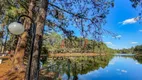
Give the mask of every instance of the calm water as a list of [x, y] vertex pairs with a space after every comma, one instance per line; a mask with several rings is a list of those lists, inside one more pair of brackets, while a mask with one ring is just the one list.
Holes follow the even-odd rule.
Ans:
[[[137, 57], [133, 55], [116, 55], [114, 56], [108, 56], [100, 57], [102, 56], [92, 57], [77, 57], [65, 58], [61, 58], [55, 59], [57, 58], [52, 59], [48, 59], [48, 64], [46, 68], [47, 69], [47, 73], [53, 72], [56, 74], [52, 75], [52, 79], [57, 80], [59, 79], [64, 80], [142, 80], [142, 57], [137, 56]], [[48, 78], [44, 79], [46, 80]]]

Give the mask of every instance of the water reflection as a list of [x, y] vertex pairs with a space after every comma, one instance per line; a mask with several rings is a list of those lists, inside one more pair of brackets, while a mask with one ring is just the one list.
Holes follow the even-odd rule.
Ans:
[[134, 60], [137, 60], [138, 62], [138, 63], [142, 64], [142, 56], [141, 55], [129, 54], [116, 54], [115, 57], [117, 56], [118, 57], [131, 58]]
[[[109, 62], [110, 59], [112, 59], [112, 56], [98, 56], [94, 57], [66, 57], [62, 58], [64, 57], [52, 58], [48, 58], [47, 63], [45, 63], [49, 65], [46, 65], [46, 74], [44, 71], [44, 75], [48, 75], [44, 77], [52, 77], [52, 79], [54, 79], [58, 78], [62, 79], [63, 76], [61, 76], [65, 74], [67, 75], [67, 79], [70, 80], [78, 80], [78, 76], [76, 75], [81, 74], [85, 74], [89, 72], [90, 71], [96, 70], [100, 68], [100, 67], [105, 68], [105, 66], [107, 66]], [[54, 75], [50, 75], [49, 73], [54, 73]]]
[[[117, 58], [121, 58], [122, 56], [122, 55], [116, 55], [115, 57], [111, 56], [103, 56], [87, 57], [60, 57], [48, 58], [45, 66], [43, 70], [41, 70], [42, 75], [41, 76], [40, 80], [48, 80], [46, 79], [51, 80], [82, 80], [80, 79], [79, 79], [79, 75], [84, 75], [89, 74], [89, 72], [97, 70], [106, 68], [109, 65], [111, 65], [115, 63], [112, 61], [112, 57], [113, 59], [116, 58], [118, 60]], [[142, 57], [133, 55], [124, 55], [123, 54], [123, 58], [133, 58], [131, 59], [136, 60], [139, 62], [137, 63], [142, 63]], [[123, 70], [117, 69], [116, 70], [116, 71], [120, 71], [124, 73], [127, 73], [127, 71], [122, 69]], [[104, 70], [107, 72], [110, 70]], [[89, 80], [90, 80], [90, 79], [86, 77]], [[96, 74], [97, 73], [93, 74], [96, 75]]]
[[135, 61], [136, 59], [141, 65], [142, 63], [142, 56], [134, 56]]

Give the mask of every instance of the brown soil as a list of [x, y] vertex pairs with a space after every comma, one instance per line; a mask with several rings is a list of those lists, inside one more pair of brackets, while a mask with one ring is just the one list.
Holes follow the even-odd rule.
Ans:
[[3, 80], [4, 76], [6, 75], [8, 71], [11, 71], [9, 70], [13, 67], [11, 65], [12, 63], [9, 58], [8, 60], [4, 60], [2, 63], [1, 65], [0, 63], [0, 80]]
[[11, 71], [12, 67], [12, 61], [8, 58], [10, 57], [6, 57], [2, 64], [0, 64], [0, 80], [22, 80], [24, 79], [20, 78], [24, 76], [24, 73], [20, 73], [16, 72], [12, 73], [12, 69]]

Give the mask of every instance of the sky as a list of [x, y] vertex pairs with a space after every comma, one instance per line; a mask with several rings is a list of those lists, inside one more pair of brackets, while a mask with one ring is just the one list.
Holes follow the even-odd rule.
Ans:
[[117, 34], [118, 35], [117, 37], [121, 39], [116, 39], [109, 35], [103, 35], [103, 40], [108, 47], [115, 49], [130, 48], [130, 47], [142, 44], [142, 23], [141, 25], [138, 21], [139, 17], [138, 19], [138, 9], [136, 9], [132, 8], [130, 0], [115, 0], [115, 4], [114, 8], [112, 8], [111, 7], [110, 12], [107, 16], [107, 22], [103, 27], [108, 30]]
[[[131, 48], [133, 46], [139, 45], [142, 44], [142, 36], [141, 38], [142, 32], [142, 24], [139, 24], [138, 19], [139, 19], [138, 14], [138, 9], [134, 9], [132, 6], [132, 2], [131, 4], [130, 0], [114, 0], [114, 8], [112, 8], [110, 9], [110, 13], [108, 14], [106, 20], [107, 22], [104, 26], [103, 24], [103, 28], [104, 28], [109, 31], [114, 33], [117, 34], [116, 38], [120, 38], [121, 39], [116, 39], [110, 35], [106, 34], [108, 35], [102, 35], [103, 41], [107, 46], [114, 49]], [[68, 28], [70, 29], [68, 30], [73, 30], [76, 36], [80, 37], [81, 36], [79, 30], [74, 27], [73, 28], [71, 24]]]

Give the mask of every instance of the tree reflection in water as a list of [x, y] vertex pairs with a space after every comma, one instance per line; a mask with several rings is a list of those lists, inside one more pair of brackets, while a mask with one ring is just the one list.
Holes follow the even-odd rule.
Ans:
[[[65, 79], [70, 80], [78, 80], [78, 74], [86, 74], [91, 71], [98, 70], [100, 68], [104, 68], [108, 65], [109, 61], [114, 57], [112, 56], [101, 56], [89, 57], [85, 57], [81, 56], [83, 57], [60, 57], [48, 58], [46, 63], [44, 64], [44, 68], [45, 69], [41, 70], [41, 75], [40, 80], [60, 80], [64, 79], [64, 75], [68, 76]], [[115, 55], [118, 56], [128, 58], [133, 58], [133, 59], [138, 61], [141, 65], [142, 63], [142, 56], [132, 55]]]
[[138, 61], [138, 63], [142, 64], [142, 55], [129, 54], [119, 54], [114, 56], [118, 56], [128, 58], [133, 58], [133, 59]]
[[141, 65], [142, 63], [142, 56], [134, 56], [134, 60], [135, 58]]
[[48, 58], [44, 69], [42, 70], [41, 71], [42, 75], [42, 79], [39, 80], [43, 80], [49, 79], [56, 80], [62, 80], [64, 74], [65, 75], [66, 73], [67, 77], [66, 79], [71, 80], [78, 80], [78, 74], [85, 74], [91, 71], [98, 70], [100, 68], [105, 68], [108, 64], [110, 60], [111, 60], [113, 56], [99, 56], [91, 57], [87, 57], [81, 56], [83, 57], [60, 57]]

